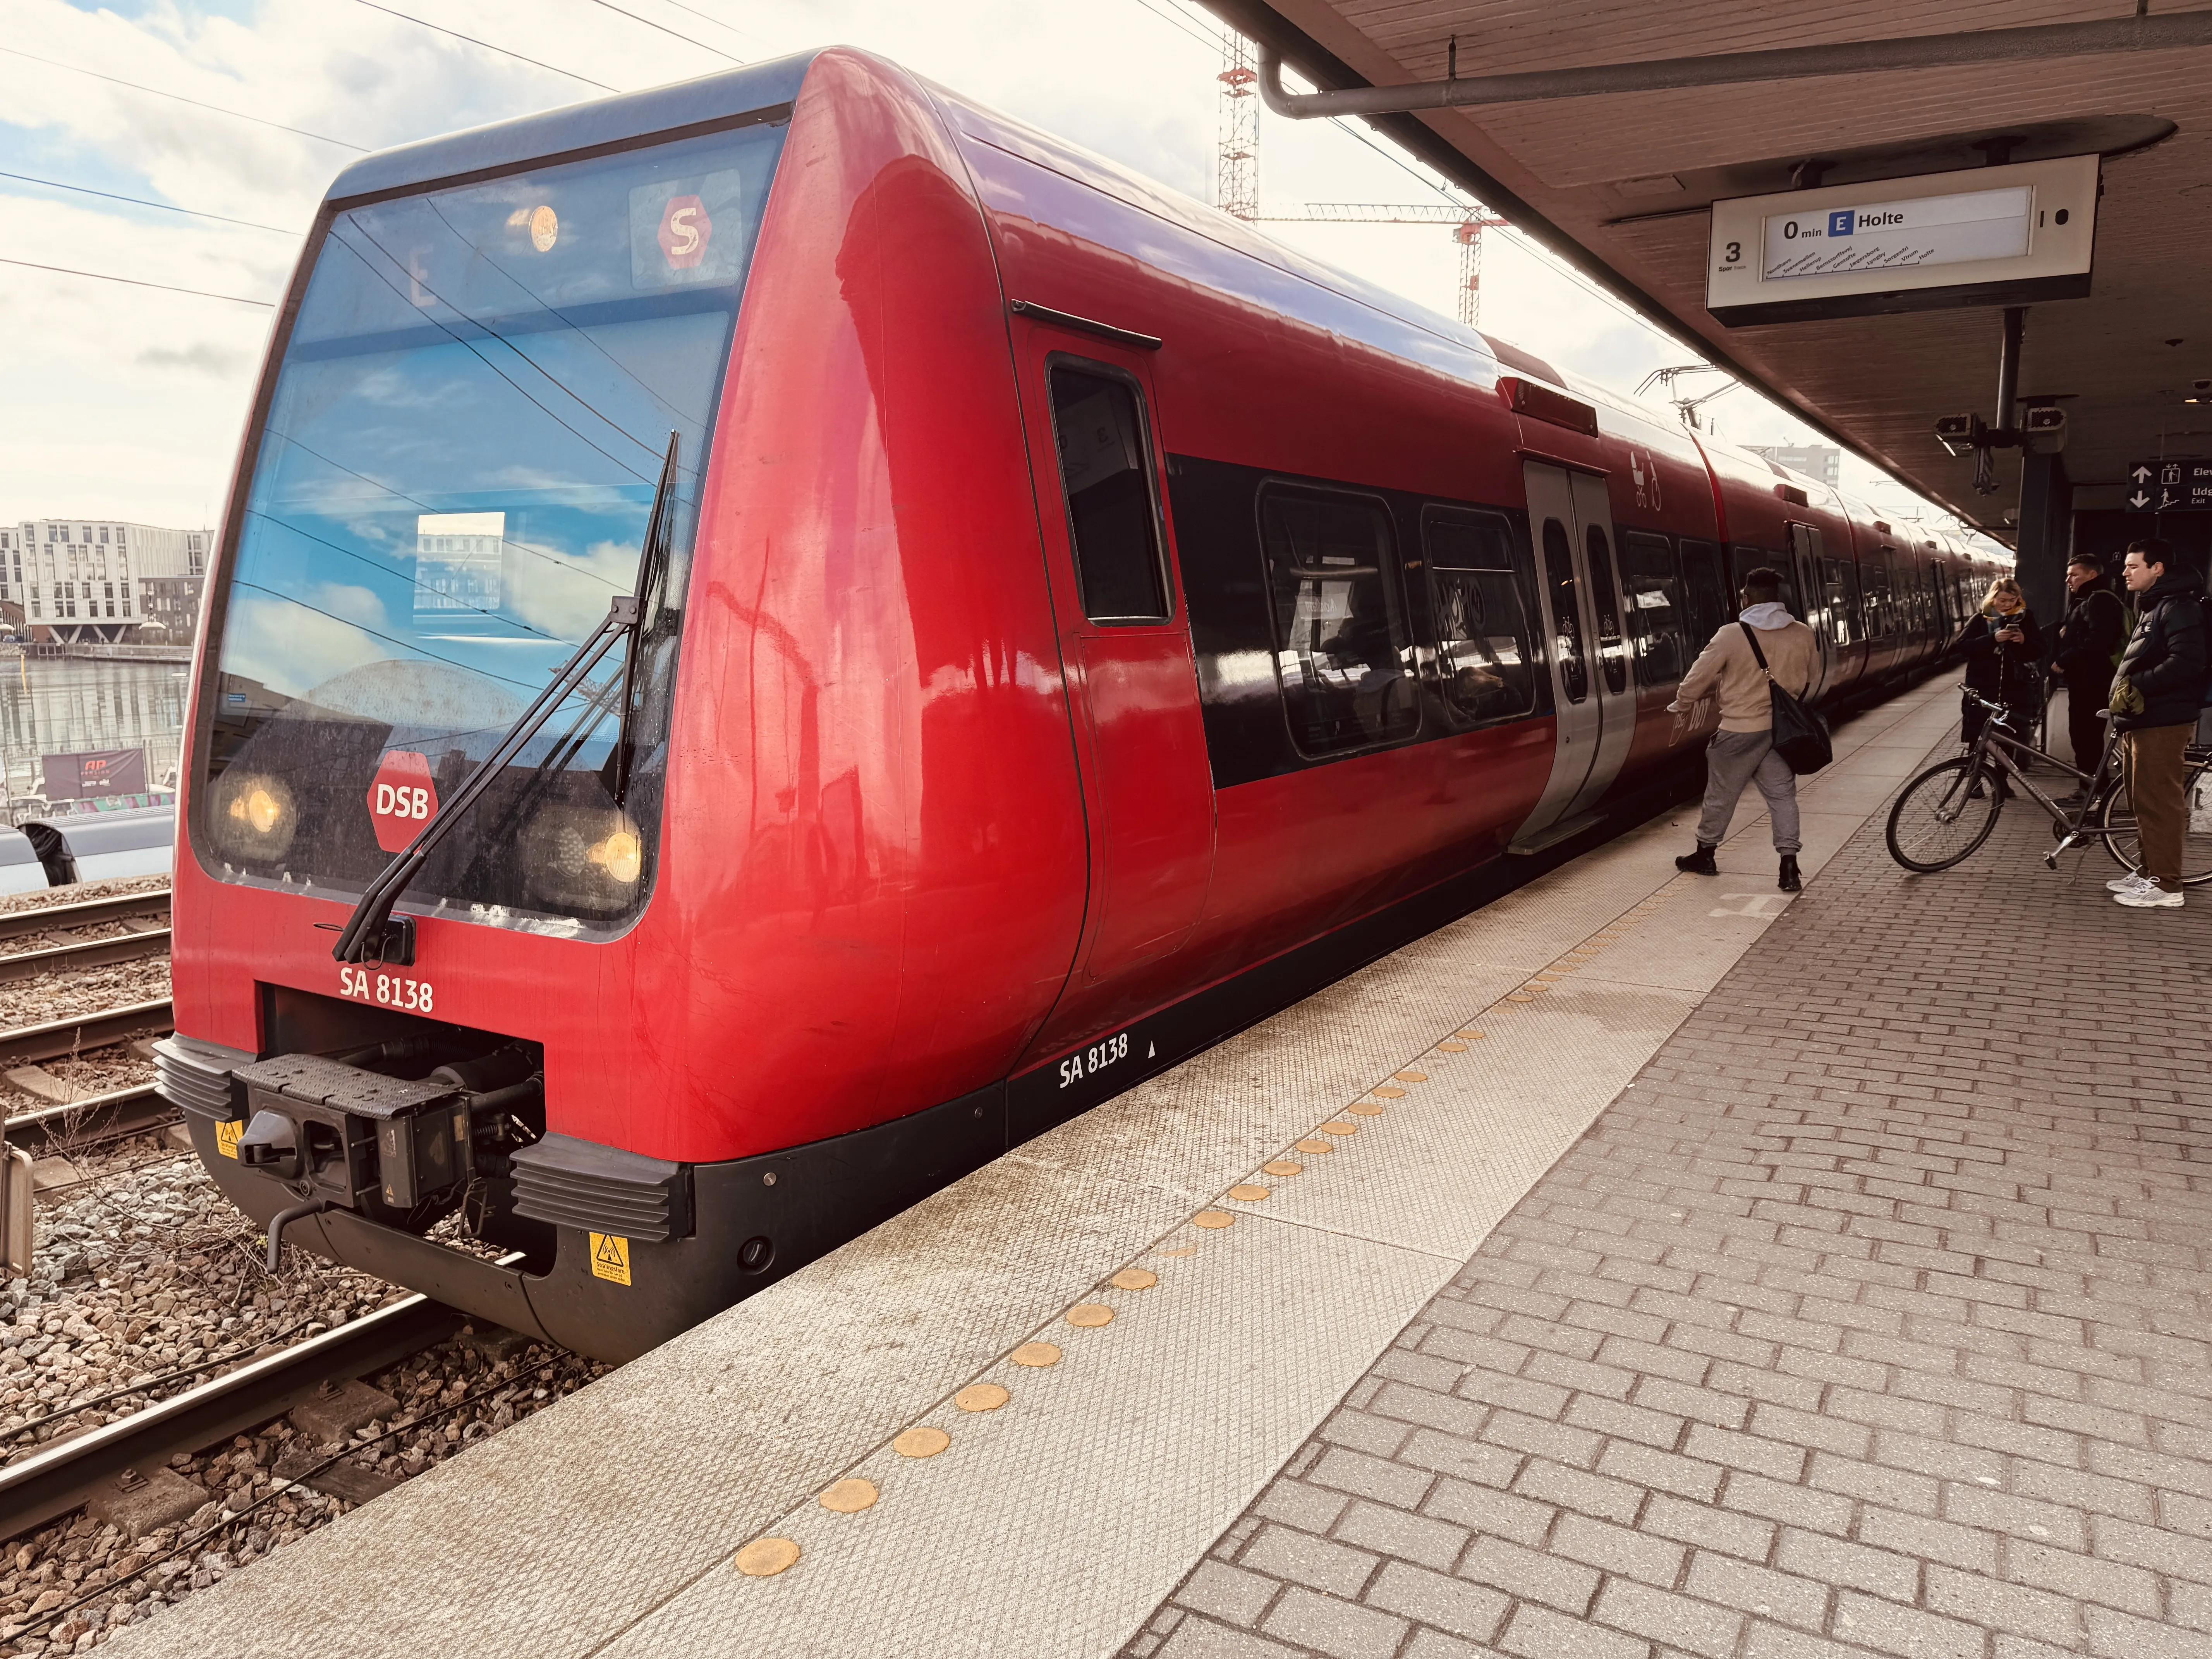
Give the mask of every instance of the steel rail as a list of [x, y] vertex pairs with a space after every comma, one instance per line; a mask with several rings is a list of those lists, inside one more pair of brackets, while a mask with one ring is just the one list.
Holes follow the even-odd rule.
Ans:
[[29, 908], [0, 913], [0, 941], [120, 921], [134, 916], [167, 913], [171, 906], [171, 889], [166, 887], [125, 895]]
[[6, 1143], [36, 1155], [118, 1139], [161, 1127], [177, 1119], [177, 1109], [157, 1093], [155, 1084], [148, 1083], [46, 1107], [5, 1119]]
[[171, 930], [165, 926], [119, 937], [57, 945], [0, 957], [0, 983], [14, 982], [50, 972], [64, 972], [134, 960], [158, 954], [166, 954], [171, 944]]
[[151, 1472], [179, 1452], [191, 1452], [264, 1423], [313, 1398], [325, 1385], [380, 1370], [455, 1334], [466, 1316], [420, 1295], [411, 1296], [262, 1358], [243, 1362], [238, 1370], [52, 1445], [0, 1471], [0, 1540], [14, 1538], [84, 1504], [104, 1486], [128, 1480], [126, 1471]]
[[167, 998], [110, 1009], [93, 1015], [71, 1018], [36, 1025], [0, 1030], [0, 1066], [11, 1066], [64, 1056], [109, 1045], [135, 1032], [172, 1030], [173, 1006]]

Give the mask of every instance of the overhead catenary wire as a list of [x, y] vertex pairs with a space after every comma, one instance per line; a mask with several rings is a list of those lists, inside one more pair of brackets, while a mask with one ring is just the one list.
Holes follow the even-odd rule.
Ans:
[[62, 62], [15, 48], [0, 46], [0, 52], [123, 87], [148, 94], [167, 99], [228, 117], [282, 131], [363, 154], [368, 153], [369, 147], [227, 108]]
[[611, 94], [619, 93], [622, 89], [576, 73], [564, 70], [525, 55], [378, 3], [376, 0], [355, 0], [367, 8], [490, 52], [501, 55]]
[[590, 0], [594, 3], [641, 24], [705, 51], [713, 52], [734, 64], [741, 66], [747, 62], [721, 50], [613, 3], [611, 0]]
[[683, 3], [683, 0], [666, 0], [666, 3], [677, 9], [682, 10], [726, 30], [751, 40], [762, 40], [763, 45], [768, 44], [762, 37], [726, 21], [689, 4]]
[[154, 289], [273, 309], [275, 301], [228, 295], [102, 273], [0, 257], [0, 264], [76, 276]]
[[279, 228], [163, 203], [44, 178], [0, 170], [0, 178], [11, 179], [38, 185], [101, 198], [285, 235], [300, 235], [305, 233], [298, 228]]

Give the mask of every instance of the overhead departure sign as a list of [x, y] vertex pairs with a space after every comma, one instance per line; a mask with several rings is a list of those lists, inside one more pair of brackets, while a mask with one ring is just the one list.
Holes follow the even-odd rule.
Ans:
[[1723, 201], [1712, 205], [1707, 307], [1717, 320], [1731, 326], [1967, 306], [2008, 304], [2086, 295], [2089, 289], [2100, 158], [2087, 155]]

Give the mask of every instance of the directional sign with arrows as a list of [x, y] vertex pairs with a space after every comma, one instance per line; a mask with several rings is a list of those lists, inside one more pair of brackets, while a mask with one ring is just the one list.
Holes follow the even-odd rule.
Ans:
[[2129, 509], [2141, 512], [2212, 511], [2212, 460], [2198, 458], [2167, 458], [2164, 459], [2136, 461], [2127, 472], [2124, 503]]

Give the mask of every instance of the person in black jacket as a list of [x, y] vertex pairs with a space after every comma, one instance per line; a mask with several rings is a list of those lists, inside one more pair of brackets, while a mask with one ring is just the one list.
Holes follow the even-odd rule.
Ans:
[[2126, 555], [2124, 578], [2138, 601], [2138, 620], [2118, 668], [2109, 705], [2123, 738], [2124, 778], [2136, 821], [2142, 866], [2140, 873], [2109, 884], [2118, 902], [2131, 908], [2179, 908], [2184, 902], [2181, 878], [2185, 826], [2185, 753], [2203, 705], [2208, 674], [2203, 583], [2194, 573], [2173, 562], [2169, 543], [2156, 536], [2133, 542]]
[[[2084, 552], [2070, 560], [2065, 574], [2069, 597], [2049, 673], [2068, 693], [2069, 736], [2076, 769], [2093, 775], [2102, 756], [2106, 730], [2104, 717], [2110, 696], [2116, 659], [2129, 634], [2128, 618], [2120, 600], [2104, 586], [2101, 568], [2094, 556]], [[2077, 789], [2068, 799], [2078, 799], [2082, 792]]]
[[[2041, 635], [2016, 580], [2004, 576], [1992, 581], [1980, 614], [1969, 622], [1956, 644], [1966, 660], [1965, 689], [2004, 705], [2009, 712], [2012, 734], [2024, 741], [2032, 741], [2039, 704]], [[1962, 742], [1970, 745], [1978, 737], [1989, 714], [1969, 698], [1962, 699]]]

